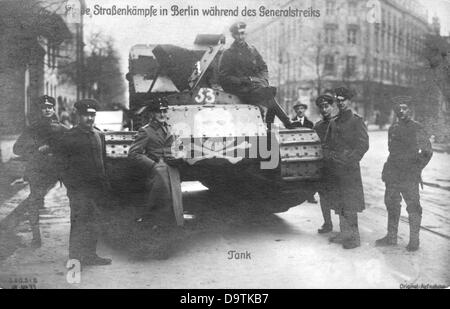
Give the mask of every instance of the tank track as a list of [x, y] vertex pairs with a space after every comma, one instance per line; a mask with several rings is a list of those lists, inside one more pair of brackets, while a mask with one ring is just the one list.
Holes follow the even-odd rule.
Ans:
[[320, 139], [314, 130], [305, 128], [298, 128], [300, 129], [282, 130], [278, 131], [278, 141], [280, 148], [281, 172], [281, 177], [283, 181], [288, 182], [311, 180], [319, 180], [321, 176], [321, 171], [323, 155]]

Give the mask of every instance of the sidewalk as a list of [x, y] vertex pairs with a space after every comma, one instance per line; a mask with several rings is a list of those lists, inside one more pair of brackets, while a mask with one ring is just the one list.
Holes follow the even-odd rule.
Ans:
[[16, 180], [22, 179], [24, 173], [25, 167], [25, 162], [21, 161], [13, 160], [9, 160], [9, 161], [0, 165], [0, 227], [4, 224], [6, 220], [15, 210], [20, 202], [28, 195], [29, 191], [27, 183], [23, 182], [18, 182], [14, 184]]

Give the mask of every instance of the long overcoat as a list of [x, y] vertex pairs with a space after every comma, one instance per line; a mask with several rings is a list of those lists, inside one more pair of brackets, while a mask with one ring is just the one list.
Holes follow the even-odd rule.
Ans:
[[362, 212], [365, 208], [364, 194], [360, 169], [360, 161], [369, 148], [369, 139], [367, 129], [362, 117], [354, 113], [349, 109], [336, 117], [331, 126], [331, 142], [329, 158], [333, 163], [334, 174], [337, 179], [337, 197], [338, 203], [332, 203], [336, 213], [341, 214], [345, 212], [353, 213], [358, 212]]
[[156, 121], [152, 121], [148, 125], [141, 128], [134, 142], [130, 148], [128, 157], [133, 160], [145, 171], [147, 176], [146, 181], [146, 186], [149, 194], [147, 202], [151, 208], [161, 208], [167, 211], [171, 209], [171, 194], [169, 173], [166, 161], [173, 159], [171, 148], [174, 140], [168, 129], [163, 128], [163, 126]]
[[88, 129], [77, 126], [65, 133], [58, 146], [58, 152], [63, 164], [62, 173], [63, 177], [63, 181], [69, 191], [73, 190], [80, 191], [91, 194], [103, 194], [108, 188], [108, 181], [106, 177], [105, 168], [106, 153], [105, 138], [104, 134], [96, 128]]

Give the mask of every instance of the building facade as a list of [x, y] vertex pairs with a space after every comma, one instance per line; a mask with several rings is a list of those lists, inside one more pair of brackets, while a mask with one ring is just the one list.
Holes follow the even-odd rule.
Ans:
[[63, 2], [56, 3], [57, 7], [47, 5], [45, 1], [37, 0], [1, 0], [0, 21], [0, 123], [1, 161], [6, 162], [11, 156], [11, 146], [17, 136], [36, 114], [36, 107], [35, 102], [39, 96], [46, 94], [57, 98], [57, 109], [69, 106], [76, 100], [77, 87], [72, 81], [64, 80], [59, 73], [60, 68], [76, 60], [76, 46], [75, 25], [69, 23], [65, 20]]
[[63, 15], [59, 14], [63, 9], [62, 7], [54, 8], [50, 6], [44, 6], [44, 1], [3, 0], [0, 16], [0, 68], [0, 135], [18, 134], [31, 119], [33, 115], [34, 101], [44, 93], [59, 99], [57, 108], [61, 108], [64, 103], [72, 105], [76, 98], [76, 85], [69, 81], [64, 80], [58, 73], [60, 67], [76, 58], [76, 45], [73, 25], [66, 22]]
[[354, 109], [369, 122], [374, 122], [376, 117], [389, 118], [391, 111], [390, 99], [394, 96], [408, 94], [420, 78], [416, 70], [420, 65], [420, 57], [424, 36], [431, 31], [426, 11], [417, 1], [386, 0], [368, 1], [374, 5], [367, 7], [367, 1], [345, 0], [294, 0], [285, 2], [284, 7], [303, 9], [311, 7], [320, 11], [320, 17], [288, 17], [274, 18], [267, 22], [253, 26], [250, 31], [248, 40], [258, 48], [269, 66], [269, 71], [272, 84], [278, 87], [278, 99], [287, 110], [291, 110], [294, 101], [299, 99], [310, 106], [309, 113], [313, 118], [319, 116], [313, 103], [316, 95], [327, 89], [342, 85], [352, 88], [355, 92]]

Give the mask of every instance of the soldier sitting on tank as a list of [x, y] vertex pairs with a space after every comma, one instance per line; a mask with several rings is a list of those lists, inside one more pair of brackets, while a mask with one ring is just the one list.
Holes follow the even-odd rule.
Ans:
[[[147, 201], [147, 205], [150, 207], [151, 213], [144, 214], [137, 222], [141, 222], [150, 217], [154, 218], [159, 222], [167, 220], [171, 220], [172, 207], [171, 186], [171, 180], [173, 181], [169, 175], [169, 167], [178, 167], [181, 162], [173, 157], [171, 149], [174, 139], [170, 131], [167, 121], [167, 102], [163, 99], [159, 99], [150, 102], [147, 109], [150, 113], [150, 122], [139, 130], [137, 137], [131, 147], [128, 156], [144, 169], [147, 175], [146, 182], [146, 187], [149, 193]], [[174, 185], [182, 186], [179, 183]]]
[[269, 86], [268, 77], [268, 67], [255, 47], [249, 45], [246, 41], [246, 24], [243, 22], [237, 22], [230, 27], [230, 31], [234, 39], [234, 41], [230, 48], [224, 51], [219, 61], [219, 80], [224, 90], [238, 96], [246, 103], [256, 105], [261, 105], [267, 108], [266, 123], [273, 123], [275, 115], [279, 118], [286, 128], [294, 128], [287, 114], [275, 100], [276, 88]]

